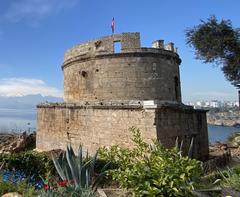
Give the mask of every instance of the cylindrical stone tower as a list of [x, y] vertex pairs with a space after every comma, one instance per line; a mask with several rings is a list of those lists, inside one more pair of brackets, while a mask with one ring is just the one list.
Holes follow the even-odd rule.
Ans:
[[[109, 36], [75, 46], [66, 52], [62, 67], [64, 74], [64, 94], [65, 102], [94, 101], [127, 100], [159, 100], [166, 101], [181, 102], [181, 95], [179, 69], [180, 59], [174, 48], [172, 43], [164, 46], [162, 41], [157, 41], [153, 43], [153, 48], [140, 48], [140, 38], [139, 33], [124, 33], [122, 34]], [[121, 52], [116, 52], [115, 46], [117, 42], [121, 47]]]

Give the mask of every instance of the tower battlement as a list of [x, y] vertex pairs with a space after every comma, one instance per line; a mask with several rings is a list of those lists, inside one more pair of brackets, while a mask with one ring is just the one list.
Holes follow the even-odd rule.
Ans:
[[140, 32], [136, 32], [134, 33], [123, 33], [110, 36], [107, 36], [103, 37], [84, 43], [77, 45], [70, 49], [66, 51], [65, 55], [64, 56], [64, 64], [78, 57], [87, 58], [102, 55], [116, 54], [115, 47], [115, 43], [119, 43], [120, 47], [120, 53], [142, 53], [140, 52], [147, 53], [158, 53], [162, 54], [166, 53], [170, 55], [174, 55], [177, 51], [173, 43], [169, 43], [164, 45], [163, 40], [158, 40], [153, 42], [152, 47], [153, 48], [146, 48], [148, 47], [141, 48]]

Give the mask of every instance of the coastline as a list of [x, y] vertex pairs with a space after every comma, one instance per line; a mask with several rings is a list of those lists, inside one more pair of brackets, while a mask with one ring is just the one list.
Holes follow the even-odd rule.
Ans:
[[226, 126], [231, 127], [240, 128], [240, 111], [238, 110], [239, 111], [235, 111], [219, 112], [213, 113], [209, 112], [207, 115], [207, 123], [213, 125], [222, 126]]

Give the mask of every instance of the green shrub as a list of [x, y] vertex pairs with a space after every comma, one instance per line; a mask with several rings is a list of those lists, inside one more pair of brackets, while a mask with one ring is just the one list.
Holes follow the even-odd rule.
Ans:
[[47, 179], [57, 174], [52, 160], [49, 156], [43, 153], [39, 153], [31, 151], [25, 151], [27, 152], [23, 152], [11, 154], [1, 154], [0, 157], [0, 163], [4, 162], [4, 169], [14, 170], [19, 170], [24, 173], [27, 177], [36, 176], [35, 178], [39, 178], [42, 177], [45, 179]]
[[202, 172], [201, 163], [198, 161], [187, 157], [183, 157], [175, 148], [171, 149], [166, 149], [156, 141], [153, 146], [151, 146], [144, 142], [141, 136], [139, 129], [131, 128], [133, 135], [133, 141], [135, 145], [134, 149], [121, 148], [117, 146], [113, 146], [109, 149], [105, 148], [100, 148], [99, 153], [101, 159], [111, 162], [116, 166], [116, 169], [108, 170], [113, 179], [118, 181], [123, 188], [132, 189], [136, 196], [166, 196], [170, 197], [179, 196], [190, 196], [193, 188], [195, 184], [195, 180], [198, 179]]
[[35, 188], [31, 186], [29, 186], [26, 182], [22, 181], [22, 182], [16, 184], [9, 182], [3, 181], [1, 177], [0, 179], [0, 194], [1, 196], [6, 193], [11, 192], [17, 192], [21, 194], [25, 197], [31, 197], [37, 195], [36, 191], [35, 193]]
[[90, 189], [79, 188], [75, 188], [75, 187], [70, 185], [62, 188], [56, 188], [43, 191], [37, 196], [42, 197], [96, 197], [95, 193]]
[[223, 188], [229, 188], [233, 189], [237, 191], [240, 191], [240, 166], [233, 168], [227, 168], [227, 170], [221, 171], [218, 172], [220, 176], [220, 179], [218, 179], [220, 183], [220, 186]]

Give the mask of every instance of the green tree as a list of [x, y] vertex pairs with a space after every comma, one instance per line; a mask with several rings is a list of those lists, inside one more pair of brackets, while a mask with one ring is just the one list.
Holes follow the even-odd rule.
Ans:
[[235, 87], [240, 88], [240, 29], [233, 28], [232, 24], [230, 20], [220, 20], [219, 22], [215, 16], [211, 16], [205, 21], [201, 20], [200, 24], [191, 28], [188, 28], [186, 31], [187, 44], [192, 47], [195, 48], [195, 52], [196, 58], [201, 60], [205, 63], [212, 63], [220, 66], [227, 80], [229, 80]]

